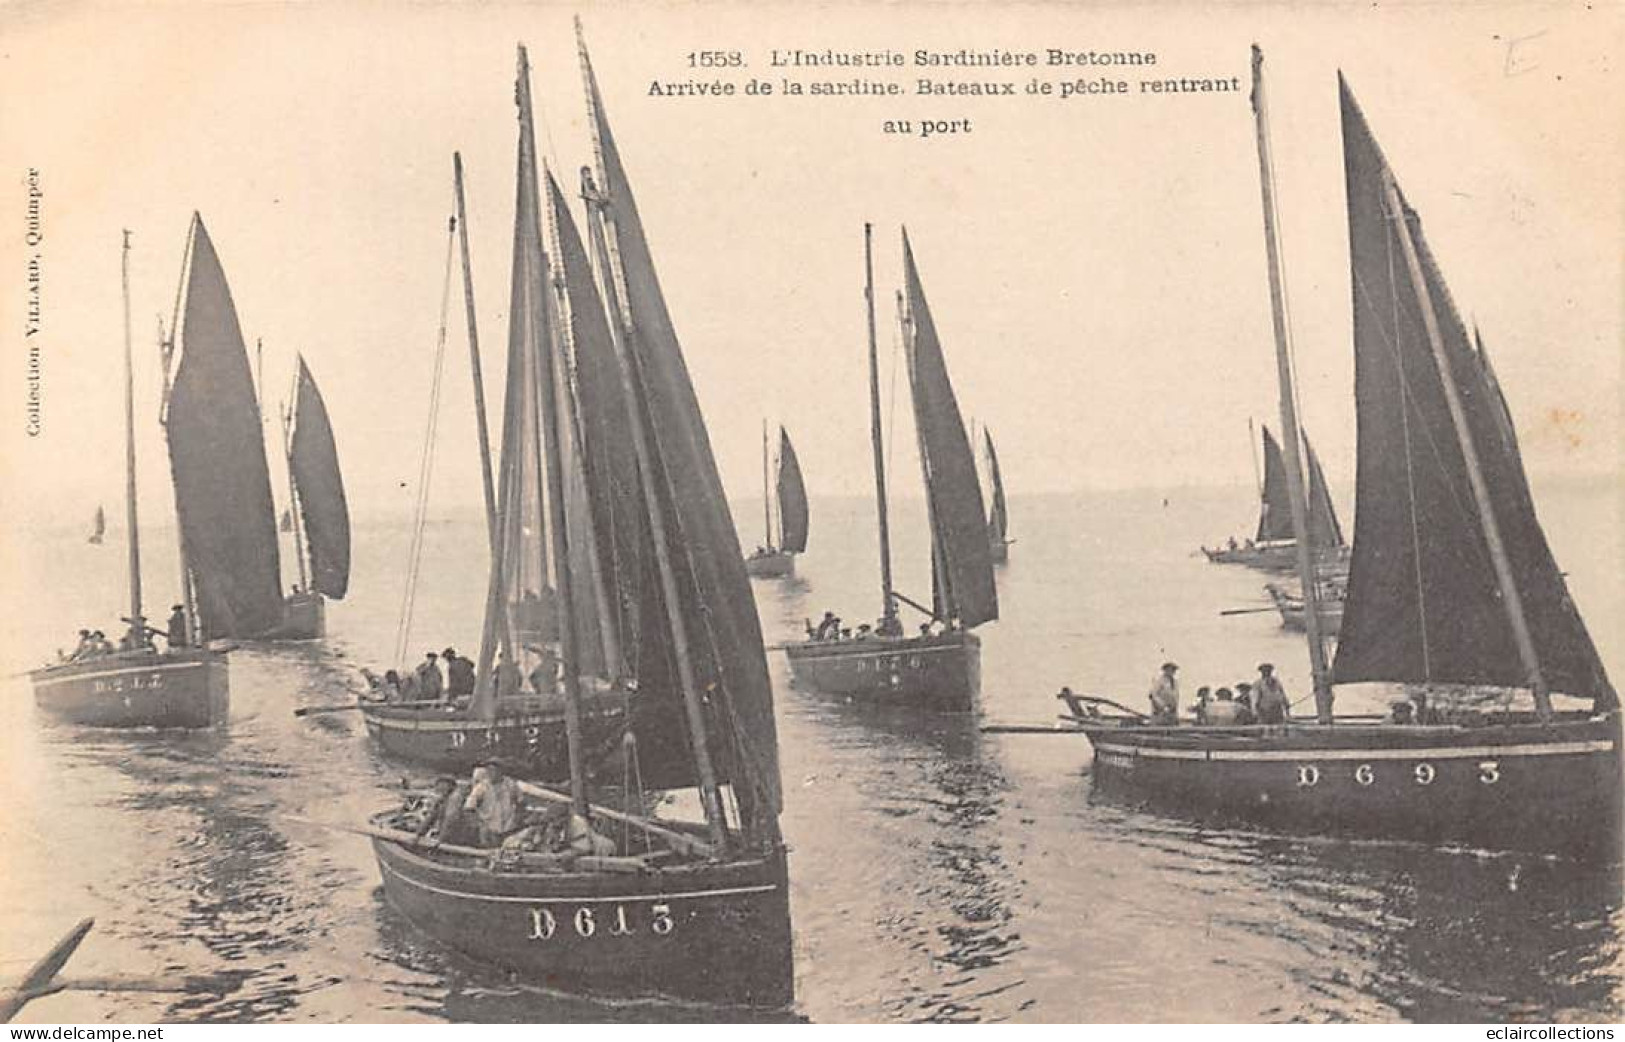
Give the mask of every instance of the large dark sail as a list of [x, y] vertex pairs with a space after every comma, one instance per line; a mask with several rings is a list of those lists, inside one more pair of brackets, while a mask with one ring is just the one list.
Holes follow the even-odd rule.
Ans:
[[303, 358], [300, 357], [289, 458], [309, 549], [315, 590], [327, 597], [338, 599], [346, 594], [350, 569], [350, 522], [332, 427], [322, 398]]
[[1262, 542], [1294, 539], [1287, 476], [1281, 447], [1268, 427], [1264, 426], [1262, 430], [1263, 458], [1263, 486], [1261, 494], [1260, 515], [1255, 541]]
[[[1353, 294], [1358, 448], [1356, 528], [1349, 586], [1334, 673], [1336, 681], [1433, 681], [1527, 687], [1530, 683], [1502, 597], [1421, 309], [1429, 302], [1436, 314], [1441, 339], [1542, 672], [1551, 690], [1612, 701], [1612, 690], [1538, 522], [1499, 388], [1468, 335], [1424, 239], [1419, 218], [1394, 187], [1404, 213], [1390, 215], [1387, 187], [1393, 175], [1346, 83], [1340, 83]], [[1428, 301], [1417, 298], [1394, 221], [1404, 220], [1422, 265]]]
[[165, 424], [183, 548], [199, 602], [202, 631], [208, 637], [248, 637], [278, 626], [283, 615], [275, 512], [253, 380], [239, 323], [221, 264], [200, 216], [193, 214], [183, 311], [177, 332], [177, 351], [165, 409]]
[[771, 687], [758, 617], [737, 536], [699, 406], [663, 296], [638, 211], [604, 111], [601, 96], [583, 44], [580, 52], [598, 158], [600, 203], [614, 246], [616, 263], [606, 276], [620, 281], [624, 294], [619, 315], [636, 379], [633, 397], [643, 413], [658, 473], [651, 476], [666, 502], [648, 505], [676, 523], [667, 526], [668, 546], [677, 574], [681, 617], [687, 620], [697, 682], [705, 697], [710, 753], [729, 774], [747, 831], [756, 836], [776, 835], [780, 798], [778, 756]]
[[983, 431], [988, 466], [991, 495], [987, 524], [989, 539], [994, 542], [1006, 542], [1008, 532], [1008, 512], [999, 461], [990, 432], [985, 427]]
[[781, 427], [777, 489], [780, 529], [780, 550], [792, 553], [804, 552], [807, 544], [809, 521], [809, 507], [802, 473], [797, 456], [787, 432]]
[[925, 477], [937, 567], [934, 572], [943, 608], [967, 628], [998, 618], [998, 606], [983, 502], [975, 461], [949, 377], [939, 340], [905, 230], [903, 237], [906, 300], [912, 330], [908, 352], [915, 420]]

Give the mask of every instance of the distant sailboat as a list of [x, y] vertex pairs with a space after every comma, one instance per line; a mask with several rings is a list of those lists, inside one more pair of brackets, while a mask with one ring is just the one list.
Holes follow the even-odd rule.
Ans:
[[[197, 729], [224, 723], [229, 708], [229, 677], [227, 653], [193, 645], [187, 634], [149, 627], [143, 613], [138, 512], [132, 352], [129, 319], [129, 235], [126, 231], [123, 245], [126, 507], [128, 550], [129, 614], [124, 620], [130, 626], [116, 652], [82, 644], [70, 657], [30, 673], [36, 704], [47, 714], [70, 723], [96, 727]], [[98, 508], [95, 542], [99, 542], [105, 526], [102, 509]], [[154, 636], [167, 637], [168, 648], [160, 653], [154, 646]], [[183, 573], [187, 571], [183, 538]]]
[[282, 530], [293, 533], [300, 580], [298, 587], [285, 599], [283, 623], [271, 634], [277, 639], [313, 639], [325, 635], [325, 599], [340, 600], [347, 594], [350, 574], [351, 533], [348, 509], [333, 429], [325, 404], [304, 357], [298, 356], [293, 408], [282, 413], [283, 437], [291, 507], [284, 511]]
[[[1421, 228], [1347, 83], [1339, 79], [1351, 272], [1358, 447], [1356, 533], [1335, 663], [1326, 661], [1310, 548], [1297, 546], [1317, 720], [1248, 727], [1192, 726], [1107, 718], [1089, 711], [1089, 697], [1061, 692], [1095, 749], [1095, 786], [1187, 815], [1260, 822], [1292, 830], [1403, 838], [1616, 861], [1621, 857], [1621, 713], [1616, 695], [1539, 524], [1505, 401], [1481, 346], [1469, 338]], [[1255, 47], [1253, 91], [1282, 415], [1289, 445], [1297, 427], [1260, 53]], [[1404, 696], [1388, 717], [1333, 716], [1334, 682], [1398, 684]], [[1290, 448], [1286, 468], [1297, 538], [1307, 542], [1306, 480]], [[1583, 709], [1554, 704], [1558, 694], [1589, 702]]]
[[[781, 426], [776, 468], [771, 467], [767, 427], [764, 421], [763, 437], [764, 544], [746, 559], [746, 573], [755, 578], [778, 578], [794, 575], [795, 555], [806, 551], [809, 516], [807, 495], [799, 462], [787, 432]], [[778, 524], [774, 525], [776, 503]], [[776, 469], [776, 476], [770, 483], [770, 476]]]
[[[925, 297], [906, 231], [903, 236], [904, 286], [898, 302], [931, 535], [932, 593], [929, 606], [907, 598], [893, 587], [874, 318], [871, 230], [865, 225], [866, 304], [868, 309], [870, 410], [881, 570], [882, 610], [875, 630], [846, 636], [840, 627], [830, 633], [832, 618], [786, 649], [793, 674], [820, 690], [878, 702], [914, 702], [954, 712], [972, 709], [980, 682], [980, 642], [972, 628], [998, 618], [988, 527], [973, 453], [948, 374], [937, 331]], [[918, 635], [907, 636], [898, 613], [900, 603], [920, 610], [928, 620]]]
[[[1202, 548], [1204, 553], [1213, 563], [1239, 563], [1270, 571], [1290, 571], [1295, 567], [1296, 543], [1293, 533], [1286, 465], [1281, 444], [1265, 424], [1262, 428], [1263, 477], [1260, 487], [1260, 515], [1254, 538], [1240, 542], [1232, 538], [1228, 546], [1215, 549]], [[1309, 493], [1309, 533], [1317, 563], [1323, 571], [1338, 571], [1346, 564], [1348, 549], [1318, 457], [1305, 434], [1300, 442], [1308, 461]]]
[[1008, 562], [1009, 546], [1015, 541], [1009, 537], [1009, 517], [1000, 465], [990, 430], [984, 426], [982, 430], [990, 490], [990, 500], [987, 525], [990, 550], [993, 563], [1002, 564]]
[[106, 530], [106, 522], [104, 509], [98, 505], [93, 520], [93, 530], [87, 541], [91, 545], [99, 545], [103, 543]]

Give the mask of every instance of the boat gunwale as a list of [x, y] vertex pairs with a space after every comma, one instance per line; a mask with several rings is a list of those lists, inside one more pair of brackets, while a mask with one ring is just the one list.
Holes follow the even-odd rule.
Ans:
[[844, 638], [837, 640], [817, 640], [809, 639], [783, 644], [787, 654], [808, 659], [895, 655], [908, 653], [953, 651], [980, 645], [980, 637], [970, 630], [962, 628], [928, 636], [885, 637], [873, 634], [863, 637]]

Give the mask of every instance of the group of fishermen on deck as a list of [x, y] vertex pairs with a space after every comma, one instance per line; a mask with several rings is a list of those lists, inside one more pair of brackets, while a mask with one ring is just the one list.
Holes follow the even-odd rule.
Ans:
[[[822, 641], [861, 640], [875, 638], [900, 638], [905, 634], [901, 620], [894, 614], [885, 615], [875, 625], [861, 624], [855, 630], [842, 626], [843, 620], [830, 611], [826, 611], [816, 627], [810, 620], [804, 620], [804, 627], [808, 641]], [[919, 636], [929, 636], [954, 628], [954, 622], [933, 618], [919, 625]]]
[[[1291, 720], [1291, 702], [1271, 663], [1259, 663], [1257, 677], [1250, 681], [1237, 682], [1234, 689], [1220, 686], [1215, 692], [1209, 685], [1198, 688], [1193, 712], [1198, 725], [1280, 724]], [[1172, 661], [1164, 662], [1148, 693], [1153, 721], [1160, 724], [1175, 724], [1179, 722], [1180, 694], [1177, 677], [1178, 665]]]
[[616, 842], [596, 830], [590, 822], [573, 813], [566, 802], [527, 808], [521, 798], [521, 789], [500, 760], [491, 758], [475, 767], [469, 778], [440, 777], [430, 794], [410, 796], [393, 823], [414, 833], [415, 843], [432, 848], [445, 845], [497, 850], [499, 859], [512, 858], [524, 853], [562, 853], [604, 855], [616, 853]]
[[[427, 651], [424, 660], [414, 669], [405, 672], [389, 669], [381, 677], [366, 669], [361, 670], [370, 686], [373, 699], [390, 704], [438, 704], [450, 709], [465, 708], [476, 688], [476, 666], [472, 660], [447, 647], [441, 652]], [[497, 664], [495, 675], [498, 698], [519, 695], [526, 683], [534, 694], [547, 694], [555, 691], [558, 674], [558, 660], [551, 648], [526, 645], [538, 660], [527, 676], [522, 676], [519, 667], [505, 657]]]
[[116, 645], [100, 630], [80, 629], [76, 646], [72, 652], [65, 654], [59, 649], [57, 653], [59, 662], [81, 662], [109, 655], [140, 650], [155, 650], [152, 637], [161, 635], [172, 649], [188, 646], [189, 640], [188, 620], [182, 605], [174, 605], [166, 629], [149, 625], [144, 617], [128, 618], [129, 627]]

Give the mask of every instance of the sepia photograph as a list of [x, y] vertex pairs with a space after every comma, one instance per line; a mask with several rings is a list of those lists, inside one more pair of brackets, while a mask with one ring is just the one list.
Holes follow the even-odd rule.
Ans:
[[0, 1020], [22, 1025], [706, 1023], [1476, 1024], [1496, 1038], [1608, 1039], [1625, 1013], [1625, 737], [1616, 685], [1625, 660], [1625, 6], [1578, 2], [891, 2], [17, 0], [0, 6], [0, 335], [1, 663], [11, 716], [0, 743]]

